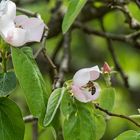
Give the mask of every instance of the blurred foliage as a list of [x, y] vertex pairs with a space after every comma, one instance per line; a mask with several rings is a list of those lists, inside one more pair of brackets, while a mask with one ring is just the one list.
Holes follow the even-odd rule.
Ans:
[[[130, 114], [138, 114], [137, 108], [140, 107], [139, 101], [140, 97], [140, 50], [136, 49], [129, 45], [121, 42], [114, 41], [113, 46], [118, 60], [123, 69], [128, 76], [129, 81], [130, 85], [130, 90], [124, 89], [123, 82], [119, 74], [113, 75], [112, 78], [114, 82], [113, 86], [116, 88], [116, 94], [115, 107], [113, 111], [120, 114], [132, 115]], [[70, 79], [76, 70], [85, 67], [90, 67], [96, 65], [102, 66], [106, 60], [110, 65], [114, 67], [114, 62], [113, 64], [112, 58], [109, 51], [108, 52], [106, 40], [100, 37], [87, 35], [82, 32], [78, 30], [72, 32], [71, 38], [72, 36], [71, 47], [71, 57], [70, 70], [67, 74], [65, 78]], [[117, 34], [124, 33], [128, 33], [131, 31], [128, 25], [124, 23], [125, 21], [124, 15], [118, 11], [112, 11], [105, 15], [103, 21], [106, 31], [111, 32]], [[107, 121], [107, 127], [106, 132], [102, 140], [111, 140], [122, 132], [129, 129], [140, 130], [132, 124], [125, 120], [113, 117], [109, 118]], [[56, 0], [50, 0], [48, 3], [47, 0], [36, 0], [33, 2], [29, 3], [26, 1], [24, 5], [24, 0], [20, 0], [22, 4], [19, 6], [41, 14], [42, 17], [46, 24], [48, 23], [51, 17], [51, 13], [50, 11], [55, 5]], [[24, 116], [29, 114], [29, 112], [24, 95], [22, 90], [17, 86], [16, 91], [12, 94], [11, 98], [15, 100], [18, 104], [22, 110]], [[61, 35], [47, 40], [46, 48], [50, 56], [51, 56], [54, 50], [61, 38]], [[39, 128], [40, 133], [39, 140], [53, 140], [54, 136], [53, 129], [49, 127], [45, 131], [43, 128]], [[134, 2], [130, 2], [128, 6], [133, 16], [140, 21], [140, 10]], [[32, 136], [32, 124], [26, 124], [25, 132], [25, 136], [24, 140], [30, 140]], [[90, 27], [96, 29], [101, 29], [100, 21], [96, 19], [86, 24]], [[47, 64], [43, 66], [46, 72], [43, 77], [47, 77], [46, 79], [47, 87], [51, 92], [51, 86], [52, 82], [47, 80], [50, 78], [48, 72], [47, 74], [47, 69], [48, 65]], [[55, 63], [58, 64], [61, 57], [62, 53], [61, 50]], [[68, 0], [63, 0], [64, 4], [63, 8], [65, 10]], [[104, 81], [99, 84], [104, 88]], [[100, 2], [95, 5], [100, 7]]]

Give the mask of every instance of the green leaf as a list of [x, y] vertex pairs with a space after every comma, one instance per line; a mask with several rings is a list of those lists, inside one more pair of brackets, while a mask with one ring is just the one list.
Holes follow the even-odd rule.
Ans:
[[140, 140], [140, 133], [137, 132], [133, 130], [129, 130], [125, 132], [124, 132], [114, 139], [115, 140]]
[[26, 97], [29, 108], [32, 114], [37, 117], [42, 117], [42, 115], [43, 113], [44, 115], [47, 102], [47, 92], [45, 83], [37, 65], [34, 59], [33, 58], [32, 49], [28, 47], [23, 47], [25, 48], [12, 48], [12, 59], [14, 67], [15, 72], [17, 77]]
[[113, 107], [114, 107], [115, 97], [115, 89], [113, 88], [107, 88], [103, 90], [102, 89], [99, 103], [100, 107], [101, 107], [108, 110], [108, 111], [112, 111]]
[[64, 19], [62, 25], [62, 29], [63, 33], [66, 33], [76, 18], [84, 6], [86, 4], [87, 0], [70, 0], [70, 1], [67, 12], [66, 13], [64, 17]]
[[2, 97], [1, 99], [0, 97], [0, 139], [3, 140], [23, 140], [24, 136], [24, 130], [25, 128], [21, 113], [21, 112], [17, 105], [11, 100], [6, 97]]
[[104, 117], [101, 115], [95, 114], [95, 118], [96, 132], [96, 140], [100, 140], [103, 136], [105, 132], [106, 128], [106, 123]]
[[95, 122], [95, 118], [93, 114], [93, 108], [90, 104], [86, 104], [78, 102], [74, 104], [77, 106], [76, 107], [74, 112], [67, 117], [65, 119], [63, 128], [64, 138], [66, 140], [95, 140], [96, 138], [96, 132], [95, 128], [96, 128]]
[[16, 77], [14, 73], [15, 72], [10, 71], [12, 72], [2, 73], [0, 75], [0, 97], [9, 95], [16, 87]]
[[48, 102], [46, 113], [44, 120], [44, 126], [48, 126], [52, 121], [54, 117], [61, 102], [61, 101], [66, 89], [64, 88], [57, 88], [59, 89], [55, 89], [50, 96]]
[[72, 95], [68, 92], [65, 92], [65, 93], [61, 102], [61, 107], [60, 108], [62, 112], [65, 117], [68, 115], [73, 114], [71, 113], [75, 112], [75, 107], [76, 107], [73, 101], [74, 101], [72, 96], [69, 95]]

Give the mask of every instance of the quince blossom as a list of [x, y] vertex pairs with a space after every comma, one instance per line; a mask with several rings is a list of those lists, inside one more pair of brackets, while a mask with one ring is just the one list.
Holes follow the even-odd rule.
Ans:
[[85, 68], [81, 69], [75, 73], [74, 77], [73, 78], [72, 88], [72, 92], [75, 98], [80, 101], [83, 102], [89, 102], [93, 100], [95, 100], [99, 97], [100, 89], [100, 85], [99, 87], [98, 83], [94, 82], [92, 82], [99, 78], [100, 74], [100, 71], [98, 66], [95, 66], [91, 68]]
[[44, 24], [42, 20], [37, 18], [28, 18], [27, 16], [23, 15], [16, 16], [16, 6], [14, 2], [7, 0], [2, 0], [0, 4], [0, 34], [5, 41], [11, 45], [16, 47], [23, 46], [25, 43], [30, 42], [40, 42], [40, 40], [41, 40], [44, 28]]

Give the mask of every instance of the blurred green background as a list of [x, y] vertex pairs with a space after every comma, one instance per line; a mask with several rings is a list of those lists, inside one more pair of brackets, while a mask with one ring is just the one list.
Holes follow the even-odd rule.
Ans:
[[[113, 41], [113, 45], [117, 59], [123, 70], [128, 76], [130, 86], [129, 90], [124, 87], [122, 79], [118, 73], [112, 76], [113, 81], [113, 85], [116, 89], [116, 94], [115, 107], [113, 111], [114, 112], [127, 115], [138, 114], [137, 110], [140, 106], [140, 54], [140, 49], [137, 49], [132, 46], [128, 44], [116, 41]], [[110, 54], [108, 50], [106, 40], [103, 38], [95, 36], [90, 36], [77, 29], [72, 32], [71, 37], [71, 59], [69, 68], [69, 72], [66, 73], [65, 79], [71, 79], [74, 73], [79, 69], [85, 67], [90, 67], [96, 65], [102, 66], [105, 60], [110, 66], [114, 67], [114, 63]], [[48, 24], [52, 17], [51, 9], [54, 8], [57, 0], [32, 0], [30, 3], [30, 0], [16, 0], [17, 4], [21, 7], [40, 14], [45, 23]], [[125, 34], [133, 32], [125, 22], [125, 18], [123, 13], [119, 11], [115, 10], [111, 12], [109, 12], [105, 15], [103, 19], [103, 23], [107, 32], [110, 32], [116, 34]], [[125, 120], [117, 118], [111, 117], [107, 122], [107, 128], [104, 136], [101, 140], [112, 140], [116, 136], [122, 132], [126, 130], [132, 129], [140, 131], [139, 129], [132, 124]], [[24, 116], [29, 115], [30, 113], [27, 106], [25, 98], [21, 89], [18, 85], [15, 92], [14, 91], [11, 97], [20, 107]], [[52, 83], [50, 75], [48, 71], [49, 64], [43, 61], [40, 55], [37, 59], [38, 64], [45, 78], [47, 87], [51, 93], [51, 85]], [[56, 46], [61, 39], [63, 35], [61, 32], [60, 34], [54, 37], [48, 39], [47, 42], [46, 47], [49, 55], [52, 56]], [[39, 128], [39, 140], [51, 140], [55, 139], [53, 133], [53, 128], [50, 127], [46, 129]], [[129, 2], [128, 6], [131, 13], [136, 19], [140, 21], [140, 10], [135, 2]], [[25, 136], [24, 140], [32, 140], [32, 123], [26, 124]], [[90, 21], [86, 25], [94, 29], [101, 30], [100, 21], [98, 18]], [[56, 66], [57, 64], [58, 66], [61, 60], [62, 50], [61, 50], [55, 61]], [[65, 11], [68, 4], [68, 0], [62, 0], [62, 10]], [[99, 1], [94, 5], [99, 7], [103, 4]], [[40, 46], [38, 45], [32, 48], [36, 51]], [[104, 82], [100, 82], [101, 87], [105, 87]], [[136, 121], [140, 121], [140, 119]]]

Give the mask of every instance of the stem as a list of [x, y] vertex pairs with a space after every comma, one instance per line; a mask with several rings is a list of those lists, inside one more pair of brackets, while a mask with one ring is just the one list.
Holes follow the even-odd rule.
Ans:
[[2, 51], [4, 52], [1, 52], [2, 60], [2, 69], [3, 73], [6, 73], [7, 71], [7, 64], [6, 51]]
[[108, 110], [101, 108], [98, 104], [94, 104], [95, 108], [107, 114], [107, 115], [120, 118], [125, 119], [136, 125], [138, 127], [140, 127], [140, 124], [135, 121], [132, 119], [130, 119], [132, 118], [121, 114], [116, 114], [108, 111]]
[[33, 135], [32, 140], [38, 140], [38, 120], [34, 120], [36, 121], [33, 121], [32, 130], [32, 137]]

